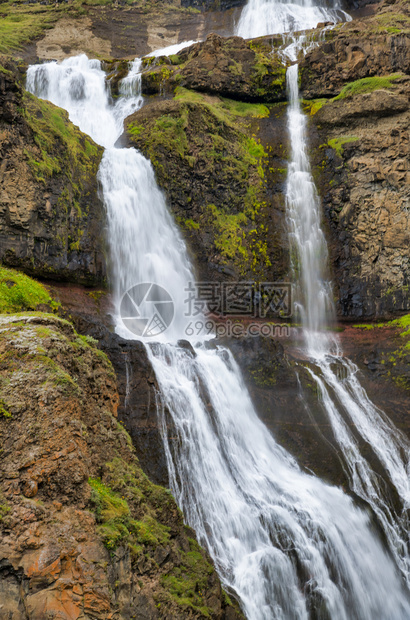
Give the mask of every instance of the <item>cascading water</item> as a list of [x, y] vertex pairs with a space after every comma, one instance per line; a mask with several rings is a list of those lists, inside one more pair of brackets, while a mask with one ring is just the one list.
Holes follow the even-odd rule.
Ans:
[[254, 38], [262, 36], [295, 32], [315, 28], [319, 22], [334, 22], [343, 21], [350, 18], [340, 7], [337, 1], [329, 7], [330, 3], [312, 2], [312, 0], [295, 0], [291, 2], [284, 0], [249, 0], [242, 12], [236, 28], [235, 34], [244, 38]]
[[[232, 354], [220, 347], [212, 348], [202, 344], [189, 347], [164, 342], [146, 346], [161, 389], [159, 413], [172, 489], [188, 521], [212, 555], [222, 580], [238, 597], [247, 617], [253, 620], [320, 618], [370, 620], [403, 620], [410, 616], [410, 603], [393, 560], [385, 550], [371, 524], [370, 517], [339, 489], [326, 485], [314, 476], [303, 473], [293, 458], [278, 445], [257, 416]], [[115, 302], [118, 306], [122, 293], [130, 286], [142, 282], [162, 283], [171, 291], [177, 308], [182, 308], [185, 285], [194, 279], [183, 241], [169, 214], [162, 194], [156, 185], [152, 165], [134, 149], [115, 149], [125, 116], [141, 105], [137, 74], [121, 85], [119, 100], [114, 104], [106, 87], [104, 74], [98, 61], [89, 61], [83, 56], [62, 62], [32, 67], [28, 70], [27, 86], [30, 91], [67, 109], [72, 120], [106, 148], [99, 174], [107, 211]], [[182, 322], [177, 318], [169, 337], [172, 342], [185, 337]], [[118, 331], [126, 337], [133, 336], [118, 323]]]
[[[322, 404], [328, 416], [336, 440], [341, 450], [347, 469], [352, 490], [372, 507], [385, 534], [386, 539], [406, 582], [410, 586], [409, 516], [410, 480], [410, 444], [383, 413], [372, 404], [358, 381], [358, 368], [349, 360], [343, 358], [338, 339], [325, 329], [335, 320], [332, 287], [327, 275], [327, 246], [321, 226], [320, 203], [312, 176], [307, 153], [306, 118], [300, 108], [298, 81], [298, 64], [287, 69], [287, 82], [289, 99], [288, 126], [291, 148], [291, 158], [288, 168], [286, 199], [290, 244], [297, 258], [292, 267], [299, 286], [296, 310], [302, 321], [305, 344], [305, 350], [316, 370], [309, 370], [322, 395]], [[382, 483], [360, 451], [344, 420], [343, 414], [352, 422], [357, 430], [373, 451], [399, 496], [401, 504], [399, 511], [394, 509]], [[297, 45], [291, 44], [290, 51], [292, 59], [296, 60]]]

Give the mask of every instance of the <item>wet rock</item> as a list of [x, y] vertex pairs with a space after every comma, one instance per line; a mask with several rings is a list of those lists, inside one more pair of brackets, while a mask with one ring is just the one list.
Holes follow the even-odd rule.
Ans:
[[2, 162], [0, 166], [0, 260], [6, 265], [19, 268], [34, 276], [93, 284], [105, 282], [105, 266], [103, 233], [105, 218], [104, 208], [98, 196], [96, 175], [103, 150], [72, 125], [65, 112], [24, 92], [20, 84], [21, 78], [15, 63], [3, 58], [0, 63], [5, 69], [0, 71], [0, 155]]
[[202, 94], [180, 87], [172, 100], [153, 100], [126, 120], [127, 143], [137, 146], [153, 163], [159, 184], [164, 191], [197, 265], [200, 280], [207, 282], [252, 279], [267, 281], [282, 280], [287, 269], [287, 238], [284, 217], [285, 206], [283, 193], [286, 173], [286, 142], [285, 106], [279, 106], [270, 111], [267, 107], [228, 100]]
[[331, 105], [325, 105], [319, 110], [315, 116], [315, 122], [321, 126], [341, 126], [345, 125], [354, 126], [355, 119], [374, 119], [393, 116], [402, 113], [409, 109], [410, 105], [408, 96], [397, 94], [396, 93], [382, 90], [376, 90], [375, 92], [359, 95], [351, 99], [345, 99], [340, 101], [336, 101]]
[[341, 25], [326, 33], [326, 42], [313, 49], [300, 59], [301, 89], [305, 98], [332, 97], [337, 95], [346, 83], [372, 76], [383, 76], [400, 72], [408, 75], [410, 64], [410, 35], [408, 31], [409, 15], [408, 2], [400, 1], [391, 6], [385, 3], [379, 5], [378, 10], [369, 15]]

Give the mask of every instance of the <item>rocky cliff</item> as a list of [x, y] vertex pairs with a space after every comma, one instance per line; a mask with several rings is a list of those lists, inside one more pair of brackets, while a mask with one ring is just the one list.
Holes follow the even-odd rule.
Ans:
[[[282, 279], [286, 277], [289, 259], [283, 203], [288, 141], [285, 124], [285, 70], [276, 51], [282, 42], [273, 36], [245, 42], [236, 37], [225, 39], [211, 34], [206, 41], [168, 58], [147, 62], [142, 78], [143, 90], [151, 94], [161, 93], [159, 100], [153, 99], [127, 122], [128, 139], [151, 159], [174, 212], [182, 226], [203, 278], [233, 277]], [[331, 264], [339, 316], [347, 318], [391, 316], [409, 309], [409, 194], [408, 149], [410, 42], [408, 5], [398, 2], [382, 4], [375, 13], [338, 26], [320, 39], [318, 30], [309, 34], [318, 43], [300, 62], [301, 88], [310, 122], [311, 159], [322, 200], [331, 252]]]
[[117, 419], [118, 397], [115, 374], [106, 356], [96, 348], [92, 338], [77, 335], [70, 323], [51, 315], [23, 313], [0, 316], [0, 433], [1, 437], [0, 520], [0, 618], [37, 620], [54, 617], [67, 619], [184, 617], [189, 618], [240, 618], [239, 613], [222, 590], [214, 569], [195, 539], [195, 534], [184, 525], [181, 514], [169, 492], [150, 482], [140, 468], [130, 437]]
[[[285, 98], [285, 68], [266, 54], [267, 42], [255, 48], [237, 37], [224, 40], [212, 34], [204, 44], [199, 44], [177, 56], [175, 68], [163, 63], [148, 67], [142, 77], [143, 84], [152, 83], [168, 88], [177, 85], [172, 98], [153, 100], [126, 120], [128, 142], [138, 147], [150, 158], [156, 170], [158, 182], [165, 190], [171, 207], [186, 236], [196, 258], [201, 277], [205, 280], [226, 277], [266, 279], [283, 277], [287, 269], [287, 245], [284, 222], [283, 190], [285, 178], [285, 137], [283, 121], [283, 105], [270, 109], [264, 104], [250, 103], [243, 100], [280, 100]], [[241, 102], [227, 97], [239, 97], [242, 86], [246, 91]], [[201, 93], [186, 87], [195, 85]]]
[[339, 26], [328, 34], [328, 40], [308, 54], [301, 62], [301, 78], [304, 97], [310, 101], [305, 108], [310, 117], [312, 156], [316, 165], [315, 175], [320, 189], [327, 221], [339, 315], [352, 318], [389, 316], [409, 309], [410, 245], [409, 139], [408, 130], [410, 115], [410, 13], [407, 3], [382, 4], [373, 16]]
[[4, 264], [20, 268], [39, 277], [58, 279], [94, 284], [104, 282], [106, 275], [104, 255], [104, 236], [105, 214], [103, 205], [98, 196], [96, 176], [103, 150], [69, 122], [67, 113], [47, 102], [38, 99], [24, 91], [21, 85], [22, 78], [15, 63], [3, 58], [0, 67], [0, 259]]

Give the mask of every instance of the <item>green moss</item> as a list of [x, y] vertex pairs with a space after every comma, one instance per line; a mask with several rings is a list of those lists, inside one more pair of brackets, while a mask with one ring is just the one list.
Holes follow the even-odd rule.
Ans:
[[86, 345], [89, 346], [94, 346], [98, 345], [98, 340], [97, 340], [91, 336], [87, 335], [78, 335], [77, 340], [77, 341], [81, 341], [81, 343]]
[[35, 142], [39, 149], [40, 153], [26, 151], [30, 166], [36, 179], [45, 183], [46, 179], [62, 172], [69, 177], [73, 175], [73, 165], [80, 166], [84, 169], [84, 174], [94, 172], [99, 162], [99, 155], [101, 149], [84, 136], [68, 119], [68, 113], [48, 102], [39, 99], [28, 93], [24, 93], [24, 114], [28, 124], [32, 130]]
[[[171, 115], [165, 115], [155, 120], [155, 125], [153, 129], [154, 134], [159, 133], [162, 141], [166, 141], [170, 148], [178, 152], [181, 157], [183, 157], [187, 149], [188, 145], [185, 130], [187, 126], [188, 116], [186, 111], [184, 110], [180, 117], [176, 118]], [[155, 140], [155, 134], [151, 138]]]
[[214, 97], [210, 104], [210, 98], [206, 98], [198, 92], [179, 86], [175, 90], [175, 94], [174, 99], [178, 101], [183, 101], [187, 102], [200, 103], [206, 106], [223, 121], [232, 124], [234, 121], [234, 117], [264, 118], [269, 117], [270, 111], [266, 105], [243, 102], [221, 97]]
[[346, 84], [341, 91], [332, 101], [336, 101], [352, 97], [356, 95], [372, 92], [376, 90], [386, 89], [390, 89], [394, 87], [394, 81], [403, 76], [399, 73], [381, 77], [376, 76], [360, 79]]
[[329, 102], [329, 99], [324, 98], [320, 98], [318, 99], [308, 100], [304, 100], [303, 103], [305, 113], [306, 113], [312, 116], [318, 112], [325, 104]]
[[214, 571], [212, 565], [204, 560], [198, 544], [195, 540], [189, 538], [190, 551], [182, 553], [181, 561], [181, 565], [174, 568], [169, 574], [161, 576], [161, 583], [164, 588], [169, 594], [171, 600], [177, 603], [180, 608], [187, 611], [192, 610], [208, 618], [213, 617], [212, 610], [205, 605], [204, 596], [209, 577]]
[[8, 410], [5, 405], [4, 401], [1, 398], [0, 401], [0, 419], [1, 417], [9, 419], [12, 418], [12, 415]]
[[395, 34], [403, 32], [409, 32], [410, 28], [410, 16], [403, 13], [388, 12], [377, 15], [377, 14], [372, 18], [372, 22], [376, 25], [371, 29], [375, 32], [386, 32], [390, 34]]
[[89, 204], [88, 199], [90, 183], [97, 173], [103, 150], [83, 134], [70, 122], [66, 112], [50, 103], [37, 98], [26, 92], [23, 98], [24, 105], [23, 114], [35, 140], [33, 146], [28, 146], [24, 151], [27, 162], [36, 181], [48, 186], [51, 178], [58, 179], [59, 184], [64, 186], [59, 196], [56, 207], [60, 217], [66, 216], [69, 226], [64, 226], [61, 236], [57, 235], [54, 241], [56, 250], [60, 252], [77, 252], [82, 248], [84, 233], [88, 226]]
[[332, 139], [328, 141], [328, 146], [335, 150], [336, 154], [340, 157], [342, 157], [343, 149], [344, 145], [350, 143], [351, 143], [356, 141], [360, 139], [358, 137], [350, 136], [343, 136], [341, 137]]
[[2, 523], [7, 515], [10, 511], [11, 509], [7, 502], [5, 500], [1, 492], [0, 494], [0, 524]]
[[179, 55], [175, 54], [168, 56], [168, 57], [172, 65], [181, 65], [183, 61], [182, 62], [182, 58]]
[[403, 338], [404, 337], [410, 336], [410, 314], [408, 314], [396, 319], [389, 322], [389, 325], [393, 326], [397, 326], [404, 329], [404, 331], [400, 334]]
[[128, 541], [130, 537], [130, 533], [127, 527], [130, 521], [130, 510], [127, 501], [115, 493], [98, 479], [89, 478], [88, 482], [92, 489], [91, 496], [91, 502], [93, 503], [99, 524], [98, 531], [108, 549], [115, 549], [118, 544], [124, 540]]
[[242, 226], [247, 223], [247, 218], [244, 213], [232, 214], [224, 213], [211, 203], [208, 207], [213, 222], [213, 226], [216, 232], [215, 239], [215, 247], [228, 259], [233, 259], [239, 254], [246, 258], [247, 254], [244, 244], [244, 239], [245, 235]]
[[277, 54], [267, 54], [261, 51], [251, 43], [251, 49], [254, 49], [256, 56], [256, 61], [253, 68], [253, 72], [252, 76], [256, 86], [256, 93], [259, 97], [263, 97], [269, 100], [281, 97], [284, 91], [286, 82], [286, 67], [282, 62]]
[[0, 72], [6, 75], [11, 76], [12, 74], [12, 72], [0, 64]]
[[163, 525], [154, 518], [146, 514], [140, 521], [134, 520], [130, 521], [130, 530], [135, 536], [137, 543], [153, 546], [155, 547], [159, 545], [165, 545], [169, 542], [170, 534], [169, 535], [170, 528], [164, 525]]
[[0, 313], [5, 313], [9, 314], [26, 310], [35, 310], [39, 304], [46, 304], [56, 309], [58, 305], [51, 297], [48, 291], [43, 285], [20, 272], [0, 266]]
[[189, 230], [198, 230], [200, 227], [199, 223], [194, 221], [193, 219], [186, 219], [181, 222], [185, 228], [186, 228]]
[[187, 195], [186, 186], [179, 188], [177, 200], [180, 204], [182, 195], [186, 203], [194, 202], [193, 216], [187, 219], [184, 213], [177, 213], [177, 221], [192, 234], [201, 229], [204, 225], [213, 232], [215, 247], [223, 264], [233, 263], [242, 276], [268, 269], [271, 265], [267, 249], [267, 221], [269, 209], [267, 203], [261, 198], [265, 196], [265, 170], [268, 160], [268, 153], [252, 131], [254, 119], [267, 117], [270, 113], [266, 106], [233, 101], [216, 97], [206, 97], [194, 91], [179, 87], [175, 91], [175, 100], [180, 106], [171, 108], [169, 114], [156, 118], [150, 118], [146, 126], [141, 125], [138, 116], [128, 127], [130, 136], [151, 160], [155, 168], [161, 185], [172, 191], [177, 184], [182, 165], [194, 171], [199, 163], [201, 168], [201, 176], [209, 176], [211, 184], [223, 185], [227, 194], [223, 205], [211, 200], [207, 201], [194, 190], [191, 195]]
[[63, 393], [71, 394], [78, 391], [77, 383], [72, 379], [71, 375], [64, 370], [61, 366], [48, 356], [40, 354], [33, 356], [32, 360], [40, 367], [46, 369], [48, 377], [46, 382], [51, 382], [54, 386], [58, 386], [62, 388]]
[[250, 374], [254, 382], [257, 386], [262, 387], [268, 388], [274, 386], [277, 381], [276, 375], [277, 367], [273, 362], [269, 367], [259, 367], [255, 366], [250, 369]]

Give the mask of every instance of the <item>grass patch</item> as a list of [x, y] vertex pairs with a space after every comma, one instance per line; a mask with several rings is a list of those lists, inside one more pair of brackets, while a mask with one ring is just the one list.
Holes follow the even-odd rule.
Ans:
[[390, 12], [382, 14], [375, 15], [372, 19], [376, 26], [373, 31], [380, 32], [385, 32], [389, 34], [396, 34], [404, 32], [408, 32], [410, 29], [410, 17], [402, 13], [397, 13]]
[[329, 102], [329, 99], [323, 98], [318, 98], [320, 99], [307, 100], [303, 100], [303, 105], [305, 113], [306, 113], [312, 116], [318, 112], [325, 104]]
[[[141, 503], [144, 498], [143, 490], [139, 487], [136, 468], [129, 466], [120, 459], [116, 458], [106, 466], [111, 473], [110, 479], [114, 479], [116, 490], [107, 485], [97, 478], [90, 478], [88, 482], [92, 490], [91, 499], [97, 518], [99, 534], [102, 538], [105, 545], [108, 549], [113, 550], [120, 544], [127, 544], [138, 550], [141, 546], [156, 547], [160, 545], [166, 545], [169, 541], [170, 536], [168, 527], [159, 522], [147, 509], [140, 519], [133, 519], [128, 501]], [[122, 493], [117, 492], [120, 488]]]
[[232, 124], [234, 120], [232, 117], [254, 118], [264, 118], [269, 117], [270, 112], [268, 106], [257, 103], [255, 104], [232, 100], [227, 98], [219, 97], [214, 97], [212, 103], [199, 93], [184, 87], [178, 86], [175, 90], [174, 100], [195, 103], [200, 103], [208, 107], [214, 114], [218, 114], [222, 121]]
[[2, 417], [8, 419], [12, 418], [12, 415], [8, 410], [5, 405], [4, 401], [1, 398], [0, 400], [0, 418]]
[[30, 7], [7, 2], [1, 4], [0, 31], [0, 53], [7, 54], [19, 49], [26, 43], [41, 36], [45, 30], [51, 28], [59, 16], [54, 7], [50, 7], [38, 4]]
[[380, 77], [377, 76], [360, 79], [346, 84], [341, 91], [332, 101], [342, 100], [348, 98], [361, 94], [370, 93], [376, 90], [389, 89], [394, 87], [394, 81], [403, 76], [401, 75], [403, 74], [398, 73]]
[[328, 141], [328, 146], [335, 150], [336, 154], [340, 157], [342, 157], [343, 149], [346, 144], [354, 142], [360, 139], [358, 137], [350, 136], [343, 136], [339, 138], [335, 138]]
[[62, 172], [70, 176], [71, 168], [74, 163], [79, 164], [85, 168], [85, 172], [93, 172], [101, 149], [95, 144], [89, 140], [69, 121], [67, 112], [26, 92], [24, 96], [24, 115], [29, 126], [33, 132], [34, 140], [40, 150], [40, 155], [25, 151], [36, 180], [46, 183], [46, 179]]
[[0, 524], [2, 523], [7, 515], [10, 511], [11, 509], [7, 502], [5, 500], [2, 494], [0, 492]]
[[0, 313], [9, 314], [26, 310], [35, 310], [39, 304], [48, 304], [52, 309], [56, 309], [58, 305], [51, 297], [48, 291], [43, 285], [18, 271], [0, 266]]

